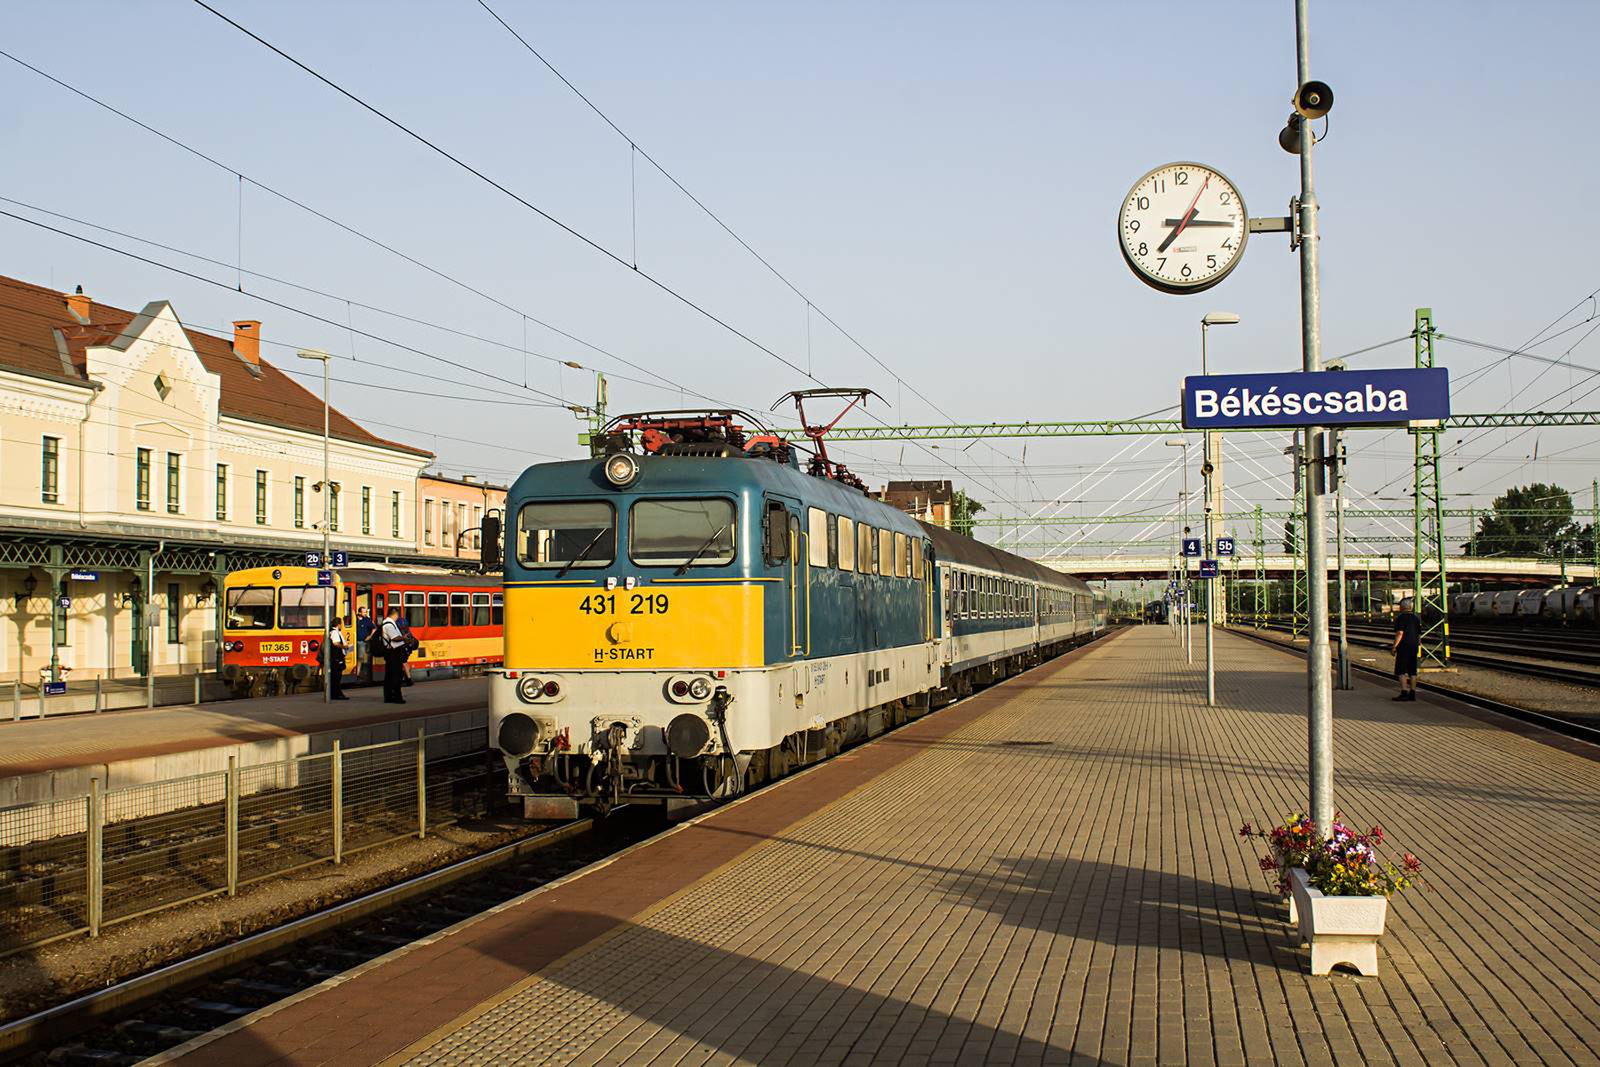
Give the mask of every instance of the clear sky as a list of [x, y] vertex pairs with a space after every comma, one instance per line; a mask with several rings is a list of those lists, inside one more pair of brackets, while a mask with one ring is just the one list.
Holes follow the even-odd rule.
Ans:
[[[591, 400], [593, 379], [523, 349], [650, 382], [652, 377], [521, 317], [531, 315], [673, 381], [759, 412], [785, 391], [815, 383], [635, 276], [637, 266], [828, 384], [875, 387], [886, 421], [1085, 419], [1142, 415], [1175, 403], [1180, 376], [1198, 369], [1200, 315], [1227, 309], [1244, 322], [1212, 333], [1213, 370], [1288, 369], [1299, 365], [1297, 262], [1281, 235], [1257, 234], [1235, 274], [1207, 294], [1173, 298], [1143, 287], [1121, 261], [1113, 226], [1121, 197], [1144, 170], [1174, 159], [1211, 163], [1240, 185], [1252, 216], [1284, 214], [1298, 181], [1296, 162], [1275, 144], [1295, 82], [1291, 3], [543, 3], [491, 0], [492, 6], [621, 127], [819, 307], [943, 411], [933, 409], [813, 313], [806, 304], [645, 162], [473, 0], [340, 4], [211, 0], [216, 7], [623, 259], [620, 265], [308, 76], [189, 0], [111, 4], [63, 0], [0, 12], [1, 48], [222, 161], [220, 170], [0, 57], [0, 196], [214, 258], [220, 267], [0, 205], [216, 279], [247, 292], [230, 292], [0, 217], [0, 272], [131, 307], [166, 297], [190, 326], [223, 330], [234, 318], [262, 318], [268, 357], [290, 365], [299, 346], [334, 351], [338, 378], [416, 392], [335, 387], [335, 402], [378, 432], [436, 449], [442, 468], [508, 480], [531, 461], [578, 454], [572, 414], [526, 403]], [[1327, 357], [1401, 337], [1424, 304], [1447, 335], [1514, 348], [1594, 316], [1600, 220], [1586, 210], [1600, 159], [1587, 117], [1599, 7], [1592, 3], [1318, 3], [1312, 3], [1312, 70], [1338, 97], [1318, 162]], [[995, 514], [1029, 513], [1063, 492], [1075, 514], [1164, 508], [1175, 498], [1175, 451], [1153, 441], [1072, 439], [1021, 444], [851, 447], [847, 456], [869, 480], [952, 475]], [[1465, 434], [1445, 472], [1453, 504], [1486, 503], [1499, 487], [1540, 478], [1584, 491], [1600, 469], [1593, 431]], [[1437, 350], [1456, 378], [1455, 410], [1600, 408], [1600, 377], [1446, 341]], [[1228, 470], [1233, 508], [1285, 506], [1279, 439], [1240, 435]], [[1386, 503], [1408, 492], [1410, 441], [1403, 433], [1358, 433], [1352, 486]], [[282, 191], [518, 309], [506, 310], [240, 181], [234, 171]], [[613, 410], [694, 405], [698, 398], [616, 378]], [[1581, 341], [1599, 318], [1533, 350], [1600, 369], [1600, 340]], [[477, 375], [256, 300], [255, 293], [485, 372]], [[1354, 358], [1357, 366], [1409, 365], [1404, 341]], [[358, 306], [386, 308], [490, 339], [477, 342]], [[1125, 447], [1114, 475], [1079, 479]], [[295, 290], [259, 274], [323, 290], [335, 299]]]

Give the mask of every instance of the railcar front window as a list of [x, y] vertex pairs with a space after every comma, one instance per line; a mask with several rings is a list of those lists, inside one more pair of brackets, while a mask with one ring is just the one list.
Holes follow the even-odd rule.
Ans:
[[287, 586], [280, 589], [279, 626], [284, 629], [319, 630], [324, 628], [326, 604], [332, 599], [331, 587], [297, 587]]
[[524, 505], [518, 514], [517, 551], [519, 562], [528, 567], [601, 567], [610, 565], [615, 559], [616, 523], [615, 511], [608, 502], [531, 503]]
[[735, 559], [735, 508], [731, 500], [711, 499], [642, 500], [633, 505], [630, 522], [630, 554], [634, 562], [644, 565], [683, 565], [706, 566], [725, 565]]
[[226, 590], [226, 630], [272, 629], [274, 625], [274, 590], [269, 587], [246, 587]]

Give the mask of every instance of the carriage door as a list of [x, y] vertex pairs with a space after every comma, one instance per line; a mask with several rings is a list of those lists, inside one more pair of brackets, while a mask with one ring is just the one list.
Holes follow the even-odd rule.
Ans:
[[802, 564], [799, 558], [802, 548], [798, 517], [799, 503], [768, 497], [764, 499], [762, 533], [764, 563], [777, 571], [784, 593], [780, 604], [770, 605], [766, 615], [767, 624], [778, 622], [783, 628], [784, 643], [780, 654], [786, 658], [795, 658], [804, 650], [801, 641], [803, 635], [801, 610], [803, 606], [804, 591], [799, 585]]

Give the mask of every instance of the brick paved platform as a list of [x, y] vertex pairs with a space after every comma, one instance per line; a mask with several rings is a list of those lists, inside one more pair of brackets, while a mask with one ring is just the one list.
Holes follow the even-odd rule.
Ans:
[[419, 682], [406, 690], [407, 705], [385, 705], [378, 687], [351, 688], [349, 700], [324, 704], [319, 693], [107, 712], [101, 714], [0, 722], [0, 779], [234, 745], [486, 708], [488, 687], [482, 677]]
[[1600, 832], [1600, 762], [1423, 701], [1397, 705], [1371, 684], [1337, 696], [1338, 802], [1358, 824], [1378, 822], [1427, 863], [1428, 886], [1395, 899], [1379, 977], [1313, 977], [1235, 826], [1270, 819], [1302, 803], [1304, 774], [1303, 659], [1231, 635], [1219, 635], [1219, 707], [1208, 710], [1166, 627], [1143, 627], [1046, 666], [631, 851], [604, 866], [528, 895], [421, 945], [394, 953], [172, 1054], [193, 1063], [759, 1063], [1595, 1063], [1600, 1060], [1600, 886], [1593, 859]]

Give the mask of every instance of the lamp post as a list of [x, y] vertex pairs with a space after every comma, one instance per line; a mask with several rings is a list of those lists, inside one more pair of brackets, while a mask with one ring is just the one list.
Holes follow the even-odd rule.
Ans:
[[1182, 553], [1182, 541], [1190, 531], [1188, 513], [1189, 503], [1187, 485], [1188, 459], [1187, 451], [1188, 443], [1186, 438], [1166, 439], [1165, 446], [1182, 448], [1182, 485], [1180, 496], [1182, 507], [1182, 534], [1180, 538], [1180, 553], [1183, 577], [1180, 589], [1181, 594], [1180, 607], [1183, 619], [1186, 662], [1192, 664], [1191, 600], [1189, 584], [1189, 557]]
[[[329, 367], [330, 353], [318, 350], [302, 350], [297, 353], [299, 358], [318, 361], [322, 364], [323, 384], [322, 392], [323, 408], [323, 466], [322, 489], [323, 505], [321, 562], [324, 568], [329, 567], [331, 555], [330, 532], [332, 487], [330, 480], [329, 445]], [[324, 609], [324, 633], [321, 645], [322, 684], [324, 703], [331, 703], [331, 651], [329, 641], [333, 611], [337, 608], [334, 587], [330, 584]]]
[[[1213, 443], [1211, 431], [1204, 432], [1203, 467], [1204, 521], [1203, 530], [1204, 558], [1213, 558], [1213, 525], [1214, 503], [1212, 478], [1214, 474]], [[1216, 601], [1214, 587], [1216, 582], [1221, 580], [1219, 570], [1219, 577], [1206, 581], [1206, 619], [1205, 628], [1207, 705], [1215, 706], [1215, 680], [1213, 624]], [[1210, 326], [1239, 324], [1240, 317], [1233, 313], [1212, 311], [1204, 315], [1201, 321], [1202, 337], [1202, 375], [1208, 374], [1207, 333]]]

